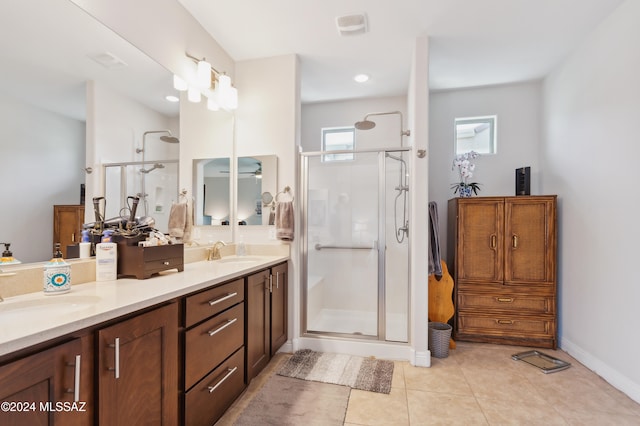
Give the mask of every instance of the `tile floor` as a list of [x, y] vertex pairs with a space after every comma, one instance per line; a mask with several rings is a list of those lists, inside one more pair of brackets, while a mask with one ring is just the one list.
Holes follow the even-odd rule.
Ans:
[[[640, 425], [640, 404], [635, 402], [564, 352], [544, 349], [543, 352], [571, 363], [570, 369], [546, 375], [539, 370], [525, 363], [511, 360], [511, 355], [529, 348], [520, 347], [458, 342], [456, 350], [451, 350], [448, 357], [443, 359], [432, 358], [432, 366], [428, 368], [413, 367], [407, 362], [395, 362], [392, 392], [388, 395], [356, 390], [351, 391], [344, 425], [348, 426], [365, 425], [524, 425]], [[279, 353], [261, 374], [253, 380], [247, 390], [227, 412], [218, 425], [231, 425], [261, 386], [289, 355]]]

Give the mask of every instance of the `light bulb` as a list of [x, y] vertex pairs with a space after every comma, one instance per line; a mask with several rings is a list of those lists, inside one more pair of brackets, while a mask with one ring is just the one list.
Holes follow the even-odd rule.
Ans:
[[204, 89], [211, 87], [211, 64], [205, 61], [206, 60], [202, 60], [198, 62], [197, 69], [197, 84], [199, 88]]
[[199, 89], [195, 87], [189, 87], [188, 90], [188, 100], [191, 102], [197, 103], [201, 101], [201, 93]]

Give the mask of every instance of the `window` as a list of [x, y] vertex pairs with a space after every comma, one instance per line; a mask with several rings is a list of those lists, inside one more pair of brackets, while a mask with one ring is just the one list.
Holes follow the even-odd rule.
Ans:
[[496, 142], [497, 140], [496, 133], [497, 116], [493, 116], [458, 118], [455, 119], [455, 151], [456, 155], [462, 154], [470, 151], [474, 151], [480, 154], [496, 154]]
[[[349, 150], [353, 151], [355, 148], [355, 127], [337, 127], [333, 128], [322, 128], [322, 151], [340, 151]], [[348, 161], [354, 159], [354, 154], [350, 153], [338, 153], [334, 154], [324, 154], [322, 157], [322, 161]]]

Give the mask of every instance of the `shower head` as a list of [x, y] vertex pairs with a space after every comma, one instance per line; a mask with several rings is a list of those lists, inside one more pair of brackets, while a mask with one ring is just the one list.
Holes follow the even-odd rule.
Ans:
[[156, 163], [149, 169], [140, 169], [140, 172], [146, 174], [156, 169], [160, 169], [165, 168], [164, 164], [160, 163]]
[[160, 139], [161, 140], [168, 143], [179, 143], [179, 139], [177, 137], [171, 136], [161, 136]]
[[354, 127], [359, 130], [368, 130], [373, 129], [376, 125], [376, 123], [368, 119], [370, 116], [374, 116], [395, 114], [399, 115], [400, 119], [401, 136], [410, 136], [410, 130], [402, 130], [403, 122], [402, 113], [399, 111], [392, 111], [390, 112], [380, 112], [370, 113], [366, 114], [363, 120], [355, 123]]
[[[160, 136], [160, 140], [164, 142], [171, 143], [179, 143], [179, 139], [173, 136], [170, 130], [153, 130], [151, 131], [147, 131], [143, 133], [143, 144], [142, 148], [136, 148], [136, 153], [144, 153], [146, 148], [146, 137], [148, 134], [165, 133], [169, 135]], [[144, 154], [143, 157], [144, 160]]]
[[356, 122], [354, 126], [356, 129], [361, 130], [369, 130], [375, 127], [376, 123], [365, 118], [364, 120]]

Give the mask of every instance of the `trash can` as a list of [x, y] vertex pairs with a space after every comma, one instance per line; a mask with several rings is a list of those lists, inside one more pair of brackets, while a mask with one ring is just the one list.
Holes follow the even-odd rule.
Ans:
[[444, 358], [448, 357], [449, 351], [449, 345], [452, 331], [452, 327], [448, 324], [439, 322], [428, 322], [428, 344], [432, 355], [437, 358]]

